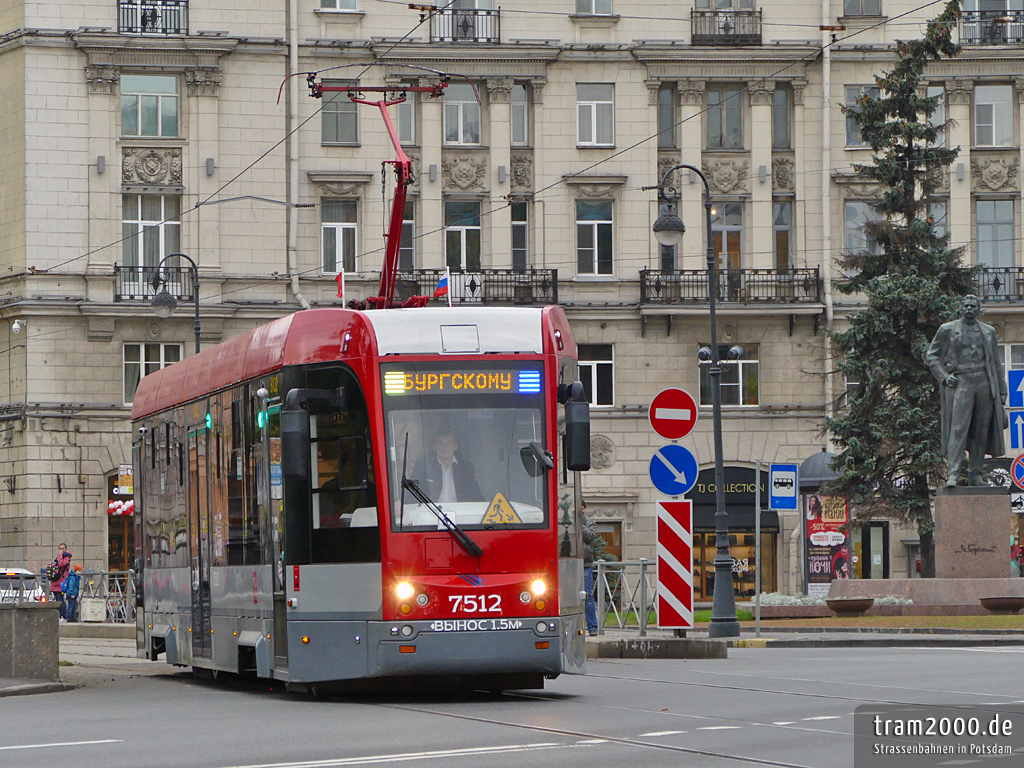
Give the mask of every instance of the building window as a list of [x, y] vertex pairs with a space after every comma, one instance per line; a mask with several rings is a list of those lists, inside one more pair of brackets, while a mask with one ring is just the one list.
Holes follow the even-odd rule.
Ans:
[[707, 148], [720, 148], [739, 149], [743, 148], [743, 135], [742, 90], [738, 88], [718, 88], [707, 90]]
[[992, 200], [982, 199], [976, 201], [976, 263], [980, 266], [996, 268], [1015, 267], [1014, 200]]
[[171, 195], [139, 195], [127, 194], [122, 196], [122, 258], [124, 267], [140, 267], [140, 279], [147, 283], [153, 275], [142, 273], [155, 269], [164, 256], [180, 251], [180, 197]]
[[320, 8], [328, 10], [339, 10], [352, 11], [357, 9], [357, 5], [356, 0], [320, 0]]
[[577, 267], [579, 274], [588, 274], [611, 275], [613, 260], [613, 202], [609, 200], [603, 201], [576, 201]]
[[612, 15], [612, 0], [576, 0], [576, 15]]
[[448, 86], [443, 96], [444, 108], [443, 114], [445, 144], [477, 145], [481, 143], [481, 109], [476, 90], [469, 83], [456, 83]]
[[872, 204], [866, 201], [845, 201], [844, 208], [845, 248], [848, 253], [858, 253], [866, 251], [875, 255], [882, 253], [878, 242], [868, 231], [867, 227], [868, 223], [881, 221], [882, 217]]
[[787, 271], [793, 268], [792, 247], [792, 236], [793, 232], [792, 223], [793, 204], [789, 201], [776, 201], [773, 205], [773, 223], [775, 243], [775, 269], [781, 271]]
[[481, 267], [481, 203], [477, 201], [449, 201], [444, 202], [445, 210], [446, 264], [451, 271], [479, 271]]
[[673, 85], [662, 85], [658, 90], [658, 105], [657, 109], [658, 129], [658, 147], [664, 149], [672, 149], [678, 146], [677, 136], [676, 101], [677, 88]]
[[609, 344], [579, 344], [577, 348], [578, 358], [578, 371], [581, 383], [583, 384], [585, 396], [592, 405], [614, 405], [613, 346]]
[[880, 93], [878, 86], [852, 86], [846, 88], [846, 146], [851, 147], [865, 146], [861, 136], [861, 129], [853, 116], [858, 110], [858, 101], [864, 94], [877, 99]]
[[518, 272], [525, 272], [529, 265], [529, 236], [528, 203], [524, 201], [516, 201], [511, 204], [511, 232], [512, 270]]
[[[324, 92], [321, 112], [322, 144], [340, 144], [353, 145], [358, 144], [358, 104], [351, 100], [348, 92]], [[354, 86], [354, 83], [337, 81], [327, 81], [325, 85], [344, 86]]]
[[1013, 88], [1009, 85], [990, 85], [988, 86], [975, 86], [974, 94], [975, 143], [977, 147], [1012, 147], [1014, 134], [1012, 122], [1013, 118], [1012, 97]]
[[415, 267], [415, 200], [407, 199], [405, 203], [399, 249], [399, 269], [403, 271], [412, 271]]
[[511, 100], [511, 144], [518, 146], [528, 145], [529, 141], [529, 110], [528, 91], [526, 86], [516, 82], [512, 87]]
[[792, 145], [791, 138], [791, 121], [792, 117], [791, 102], [791, 91], [787, 88], [776, 87], [772, 96], [772, 140], [774, 149], [790, 149]]
[[322, 218], [322, 270], [324, 274], [350, 273], [356, 271], [357, 218], [356, 200], [323, 199], [321, 204]]
[[937, 99], [936, 107], [928, 119], [929, 124], [936, 128], [938, 132], [934, 146], [945, 146], [945, 132], [944, 127], [946, 120], [946, 90], [943, 84], [929, 85], [927, 88], [927, 97]]
[[614, 144], [614, 84], [577, 84], [578, 146], [610, 146]]
[[844, 16], [877, 16], [881, 15], [880, 0], [844, 0]]
[[942, 237], [948, 234], [947, 200], [936, 200], [928, 203], [928, 215], [933, 221], [933, 227], [936, 235]]
[[140, 380], [145, 376], [181, 360], [181, 345], [177, 344], [144, 343], [125, 343], [123, 347], [123, 372], [124, 376], [123, 389], [125, 404], [131, 404]]
[[848, 409], [851, 405], [851, 401], [859, 392], [861, 388], [861, 383], [850, 379], [846, 374], [842, 374], [845, 384], [844, 392], [842, 397], [842, 401], [839, 406], [844, 409]]
[[[744, 355], [741, 360], [728, 360], [728, 354], [731, 344], [719, 345], [719, 358], [722, 371], [720, 384], [722, 405], [746, 406], [759, 405], [759, 365], [757, 344], [743, 345]], [[699, 361], [700, 379], [700, 406], [710, 406], [712, 401], [709, 371], [711, 367], [710, 361]]]
[[416, 93], [406, 93], [404, 101], [400, 104], [395, 105], [395, 129], [398, 133], [398, 143], [405, 147], [416, 143]]
[[739, 270], [742, 262], [743, 234], [744, 222], [742, 203], [724, 203], [717, 205], [713, 211], [712, 226], [712, 238], [714, 251], [717, 256], [717, 266], [719, 270]]
[[125, 136], [146, 136], [177, 137], [179, 133], [179, 112], [178, 77], [163, 75], [130, 75], [126, 74], [121, 76], [121, 107], [122, 119], [121, 134]]

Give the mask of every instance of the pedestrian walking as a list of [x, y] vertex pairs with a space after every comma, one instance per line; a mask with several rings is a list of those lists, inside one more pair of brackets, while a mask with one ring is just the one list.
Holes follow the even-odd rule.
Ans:
[[594, 554], [594, 542], [598, 536], [596, 526], [586, 515], [586, 502], [581, 500], [582, 520], [583, 555], [584, 575], [584, 587], [586, 592], [585, 615], [589, 635], [595, 637], [598, 633], [598, 622], [596, 606], [594, 595], [593, 572]]
[[80, 593], [81, 576], [82, 566], [79, 564], [75, 564], [65, 579], [62, 586], [62, 590], [64, 598], [64, 616], [67, 622], [77, 622], [77, 617], [78, 601]]
[[53, 562], [46, 567], [45, 574], [49, 582], [51, 601], [56, 602], [59, 608], [61, 621], [66, 621], [64, 599], [62, 585], [64, 580], [71, 571], [71, 562], [72, 556], [64, 542], [58, 545], [58, 554]]

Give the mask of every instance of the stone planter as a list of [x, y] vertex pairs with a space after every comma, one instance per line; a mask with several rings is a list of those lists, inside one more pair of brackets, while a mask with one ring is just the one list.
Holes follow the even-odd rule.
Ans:
[[826, 600], [827, 605], [831, 611], [840, 616], [849, 616], [862, 614], [872, 607], [874, 603], [874, 598], [869, 597], [867, 598], [831, 598]]
[[980, 602], [987, 611], [1000, 614], [1017, 614], [1024, 606], [1024, 597], [1014, 596], [998, 596], [994, 597], [986, 597], [980, 598]]

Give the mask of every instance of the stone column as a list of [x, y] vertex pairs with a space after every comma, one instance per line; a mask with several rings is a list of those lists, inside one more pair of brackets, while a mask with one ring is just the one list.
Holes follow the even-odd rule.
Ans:
[[[200, 70], [190, 70], [185, 74], [191, 114], [190, 146], [183, 153], [183, 179], [186, 185], [186, 193], [182, 201], [182, 209], [189, 208], [195, 202], [205, 200], [216, 192], [221, 183], [216, 167], [221, 160], [218, 156], [219, 138], [219, 87], [221, 79], [220, 73]], [[182, 251], [195, 258], [201, 272], [220, 271], [222, 205], [207, 205], [196, 211], [195, 227], [183, 227]], [[280, 221], [280, 231], [284, 231], [285, 218], [281, 213], [286, 210], [282, 206], [281, 211], [267, 211], [260, 215], [260, 221]], [[215, 168], [213, 176], [206, 175], [206, 160], [214, 159]], [[262, 194], [272, 198], [278, 198], [271, 190], [264, 190]], [[201, 278], [201, 286], [206, 290]]]
[[[417, 253], [420, 257], [418, 267], [426, 269], [445, 268], [445, 241], [442, 229], [444, 223], [441, 164], [441, 150], [443, 141], [442, 118], [442, 99], [419, 98], [417, 105], [420, 110], [419, 140], [422, 156], [419, 185], [421, 198], [417, 211], [417, 231], [421, 236], [417, 243]], [[419, 81], [419, 86], [433, 86], [436, 79], [424, 78]], [[435, 170], [435, 181], [430, 180], [432, 166]]]
[[[758, 81], [747, 86], [750, 96], [750, 187], [751, 191], [750, 222], [746, 229], [745, 251], [742, 264], [743, 268], [771, 268], [774, 264], [774, 257], [771, 252], [774, 241], [772, 230], [772, 104], [775, 85], [774, 81]], [[762, 181], [762, 167], [764, 172]]]
[[[947, 208], [948, 223], [951, 236], [950, 243], [952, 247], [964, 245], [970, 246], [973, 241], [972, 220], [971, 170], [970, 148], [972, 144], [971, 127], [971, 106], [973, 91], [973, 81], [957, 79], [946, 82], [949, 111], [948, 117], [953, 122], [946, 128], [946, 147], [961, 147], [960, 155], [950, 168], [949, 202]], [[976, 254], [968, 253], [967, 263], [976, 263]], [[963, 179], [959, 179], [961, 166]]]
[[[675, 176], [681, 198], [679, 216], [687, 225], [689, 232], [700, 237], [686, 236], [683, 241], [676, 265], [682, 269], [706, 269], [706, 252], [705, 211], [703, 203], [704, 191], [699, 178], [694, 175], [695, 184], [689, 183], [689, 172], [683, 171]], [[706, 80], [682, 80], [678, 85], [680, 100], [680, 145], [683, 149], [682, 162], [702, 168], [702, 151], [705, 146], [703, 111]]]
[[[116, 98], [119, 75], [115, 68], [89, 66], [84, 69], [89, 93], [87, 98], [89, 133], [87, 163], [88, 191], [87, 210], [93, 224], [88, 230], [87, 247], [90, 253], [84, 272], [109, 275], [115, 264], [121, 264], [121, 247], [103, 248], [121, 237], [119, 204], [121, 155], [119, 147], [112, 137], [118, 136], [117, 117], [120, 111]], [[111, 302], [117, 289], [113, 281], [90, 279], [86, 285], [90, 301]], [[99, 174], [98, 159], [104, 157], [105, 168], [103, 174]]]
[[[511, 209], [499, 200], [510, 192], [511, 96], [513, 80], [506, 78], [487, 78], [486, 83], [488, 97], [489, 129], [488, 186], [489, 194], [482, 203], [483, 221], [483, 231], [489, 235], [482, 244], [481, 263], [482, 268], [511, 269]], [[499, 168], [504, 168], [504, 181], [500, 181]]]
[[[807, 182], [809, 173], [794, 173], [795, 193], [793, 217], [794, 229], [791, 235], [791, 249], [793, 266], [810, 266], [806, 256], [808, 247], [807, 242], [808, 222], [806, 216]], [[804, 101], [805, 81], [794, 81], [792, 85], [793, 101], [792, 145], [794, 152], [794, 170], [802, 167], [802, 162], [805, 157], [805, 114]], [[797, 259], [801, 255], [804, 260]]]

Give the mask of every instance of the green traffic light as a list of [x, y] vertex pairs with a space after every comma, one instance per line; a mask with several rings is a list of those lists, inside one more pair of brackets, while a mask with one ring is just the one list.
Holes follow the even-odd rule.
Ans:
[[206, 416], [206, 427], [208, 430], [212, 428], [212, 417], [210, 413], [208, 412]]
[[257, 424], [258, 428], [262, 429], [264, 427], [265, 419], [263, 412], [259, 412], [257, 415]]

